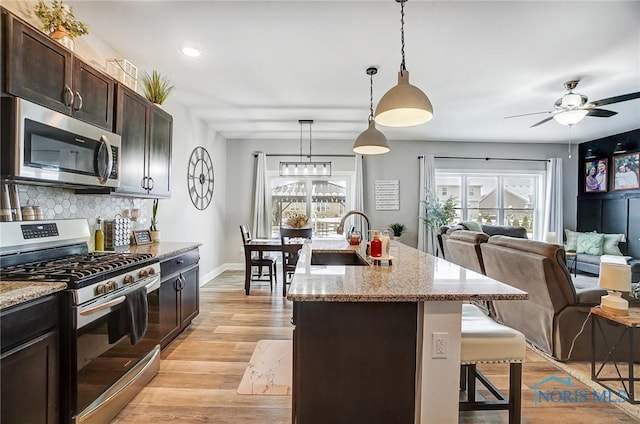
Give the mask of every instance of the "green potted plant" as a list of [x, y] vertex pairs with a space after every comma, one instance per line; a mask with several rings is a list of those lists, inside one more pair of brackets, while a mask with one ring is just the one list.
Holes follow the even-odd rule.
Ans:
[[157, 219], [158, 203], [158, 199], [153, 199], [152, 213], [150, 229], [150, 236], [153, 242], [160, 242], [160, 232], [157, 227], [158, 222]]
[[149, 74], [143, 71], [140, 78], [143, 85], [146, 98], [158, 106], [162, 105], [175, 87], [167, 77], [161, 75], [158, 71], [154, 70]]
[[431, 231], [431, 245], [434, 246], [434, 250], [433, 254], [437, 254], [435, 250], [436, 243], [435, 240], [437, 232], [440, 227], [450, 223], [456, 218], [456, 200], [453, 196], [449, 196], [444, 202], [439, 200], [436, 193], [427, 191], [426, 196], [426, 200], [422, 202], [424, 206], [425, 215], [421, 217], [424, 223]]
[[51, 38], [59, 42], [71, 50], [73, 50], [73, 38], [88, 34], [88, 26], [76, 18], [71, 7], [58, 0], [54, 0], [49, 7], [43, 0], [39, 0], [34, 7], [34, 11], [36, 15], [40, 20], [42, 24], [41, 29], [43, 32], [48, 33]]
[[393, 233], [394, 239], [399, 239], [406, 230], [406, 226], [404, 224], [400, 223], [391, 223], [387, 228]]

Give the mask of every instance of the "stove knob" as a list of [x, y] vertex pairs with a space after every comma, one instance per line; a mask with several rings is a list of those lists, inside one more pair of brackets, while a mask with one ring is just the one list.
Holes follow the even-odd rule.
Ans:
[[108, 292], [113, 291], [117, 288], [117, 283], [114, 281], [109, 281], [105, 284], [107, 285], [107, 290]]
[[134, 282], [134, 277], [131, 275], [126, 275], [123, 279], [123, 283], [126, 284], [130, 284]]
[[153, 267], [149, 267], [151, 268], [148, 268], [148, 275], [155, 275], [156, 272], [154, 268]]
[[95, 294], [98, 295], [106, 294], [108, 290], [107, 291], [107, 286], [104, 284], [100, 284], [96, 286], [95, 290]]
[[140, 278], [144, 278], [148, 276], [148, 271], [144, 269], [143, 269], [139, 271], [138, 275]]

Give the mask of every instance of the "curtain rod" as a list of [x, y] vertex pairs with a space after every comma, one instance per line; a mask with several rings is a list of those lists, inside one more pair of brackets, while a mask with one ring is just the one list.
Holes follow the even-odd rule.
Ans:
[[[315, 157], [354, 157], [357, 155], [351, 154], [316, 154]], [[295, 154], [265, 154], [266, 157], [301, 157], [301, 155], [297, 153]], [[302, 155], [302, 157], [307, 158], [311, 158], [311, 155], [305, 154], [307, 155]], [[258, 154], [253, 154], [254, 158], [259, 156], [258, 155]]]
[[[534, 159], [512, 158], [502, 158], [480, 157], [469, 157], [447, 156], [435, 156], [434, 159], [452, 159], [475, 160], [483, 160], [487, 161], [491, 160], [510, 161], [522, 161], [543, 162], [549, 162], [549, 159]], [[419, 154], [418, 159], [424, 158], [425, 157]]]

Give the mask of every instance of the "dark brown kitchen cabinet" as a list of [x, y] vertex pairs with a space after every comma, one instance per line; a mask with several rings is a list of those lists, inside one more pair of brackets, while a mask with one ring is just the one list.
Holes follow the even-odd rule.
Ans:
[[174, 257], [160, 261], [162, 280], [159, 292], [160, 336], [161, 347], [165, 348], [173, 339], [188, 327], [199, 312], [199, 252], [197, 248]]
[[58, 296], [49, 296], [10, 308], [0, 313], [0, 323], [2, 346], [2, 352], [0, 358], [0, 422], [9, 424], [18, 423], [35, 423], [54, 424], [59, 422], [59, 346], [58, 323]]
[[121, 137], [120, 187], [114, 191], [119, 194], [149, 197], [170, 197], [170, 183], [172, 128], [173, 119], [171, 115], [154, 105], [146, 99], [121, 84], [117, 84], [116, 95], [116, 131]]
[[41, 32], [9, 14], [4, 13], [7, 40], [6, 47], [6, 60], [5, 91], [11, 94], [109, 130], [113, 131], [114, 79], [86, 64], [67, 49]]

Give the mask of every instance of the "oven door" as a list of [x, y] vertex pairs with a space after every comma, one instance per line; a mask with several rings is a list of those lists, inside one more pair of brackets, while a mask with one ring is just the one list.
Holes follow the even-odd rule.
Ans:
[[[129, 333], [119, 323], [124, 302], [106, 308], [94, 307], [96, 318], [80, 327], [76, 334], [76, 386], [75, 404], [72, 423], [104, 423], [110, 421], [158, 371], [160, 350], [159, 343], [159, 275], [153, 278], [153, 284], [145, 282], [148, 288], [148, 325], [146, 333], [135, 345], [131, 344]], [[78, 316], [91, 317], [81, 312]], [[119, 298], [111, 299], [112, 303]]]

